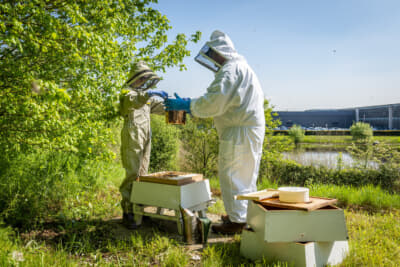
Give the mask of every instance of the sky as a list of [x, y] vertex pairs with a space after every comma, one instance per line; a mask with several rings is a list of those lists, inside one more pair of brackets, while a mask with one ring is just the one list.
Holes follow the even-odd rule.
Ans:
[[202, 39], [197, 43], [190, 43], [187, 47], [192, 54], [184, 60], [188, 70], [182, 72], [175, 68], [167, 69], [167, 73], [159, 73], [164, 78], [157, 87], [172, 95], [176, 91], [181, 97], [197, 97], [203, 95], [215, 75], [194, 61], [195, 56], [214, 30], [220, 30], [228, 34], [239, 53], [244, 56], [259, 78], [265, 96], [276, 110], [298, 110], [343, 108], [400, 103], [400, 0], [240, 0], [161, 0], [153, 6], [168, 18], [172, 27], [168, 34], [170, 42], [179, 32], [189, 36], [197, 31], [202, 31]]

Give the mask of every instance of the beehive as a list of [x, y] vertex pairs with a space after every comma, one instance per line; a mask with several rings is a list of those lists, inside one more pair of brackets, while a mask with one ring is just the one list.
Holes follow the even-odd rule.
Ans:
[[242, 233], [240, 251], [243, 256], [254, 260], [263, 258], [287, 261], [296, 265], [294, 266], [323, 266], [327, 264], [334, 265], [340, 263], [348, 253], [348, 237], [344, 214], [343, 210], [334, 206], [328, 206], [312, 211], [294, 210], [270, 207], [265, 207], [254, 201], [249, 201], [247, 221], [250, 228]]

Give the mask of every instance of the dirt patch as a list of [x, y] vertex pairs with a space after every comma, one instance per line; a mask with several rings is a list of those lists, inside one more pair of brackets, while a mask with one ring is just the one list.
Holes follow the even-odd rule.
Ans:
[[44, 241], [53, 239], [63, 233], [61, 233], [53, 229], [46, 229], [42, 230], [36, 230], [26, 233], [21, 233], [21, 238], [24, 240], [30, 240], [34, 239], [37, 240]]
[[[155, 230], [168, 237], [177, 240], [178, 242], [182, 242], [185, 247], [186, 248], [191, 251], [199, 251], [203, 250], [206, 246], [211, 245], [222, 243], [228, 243], [235, 242], [235, 236], [224, 236], [219, 234], [215, 234], [210, 230], [208, 237], [208, 244], [205, 245], [201, 244], [185, 244], [183, 236], [178, 234], [177, 226], [176, 222], [165, 220], [149, 218], [145, 220], [139, 228], [134, 230], [130, 230], [126, 228], [122, 225], [122, 219], [119, 217], [111, 219], [106, 222], [115, 226], [110, 228], [113, 236], [117, 239], [122, 240], [126, 240], [130, 239], [132, 234], [138, 234], [146, 236], [153, 235]], [[207, 213], [207, 217], [214, 223], [220, 223], [221, 219], [220, 215], [215, 214]]]
[[[211, 246], [217, 246], [226, 243], [235, 243], [238, 239], [234, 236], [225, 236], [213, 233], [210, 229], [207, 244], [185, 244], [183, 235], [178, 234], [177, 222], [153, 218], [144, 218], [142, 224], [138, 229], [132, 230], [127, 229], [122, 223], [122, 217], [117, 217], [104, 220], [70, 221], [54, 222], [42, 225], [40, 230], [36, 230], [25, 233], [21, 233], [21, 239], [28, 243], [30, 240], [40, 241], [44, 241], [48, 247], [56, 247], [61, 243], [70, 245], [69, 249], [73, 251], [80, 248], [75, 248], [73, 244], [81, 244], [90, 245], [89, 250], [96, 250], [103, 251], [107, 244], [114, 243], [116, 244], [121, 241], [125, 241], [129, 242], [134, 239], [139, 237], [146, 242], [146, 240], [152, 240], [155, 235], [162, 236], [175, 240], [184, 247], [193, 258], [193, 261], [198, 262], [204, 248]], [[221, 219], [220, 215], [209, 213], [206, 216], [214, 223], [220, 223]]]
[[217, 197], [221, 197], [221, 190], [216, 188], [211, 188], [212, 195]]

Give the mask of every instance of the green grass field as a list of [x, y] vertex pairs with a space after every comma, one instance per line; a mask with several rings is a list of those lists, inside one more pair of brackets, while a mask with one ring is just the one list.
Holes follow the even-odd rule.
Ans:
[[[46, 222], [27, 232], [20, 232], [3, 224], [0, 227], [0, 266], [147, 266], [151, 265], [168, 266], [288, 266], [283, 262], [271, 262], [267, 259], [252, 262], [239, 255], [240, 235], [236, 235], [231, 242], [213, 244], [199, 250], [193, 250], [186, 246], [181, 239], [175, 237], [159, 228], [141, 229], [134, 231], [121, 230], [118, 218], [120, 214], [118, 187], [123, 173], [117, 166], [113, 171], [114, 175], [103, 179], [103, 185], [100, 190], [87, 189], [86, 193], [67, 200], [69, 204], [62, 220], [56, 219]], [[390, 194], [379, 188], [367, 185], [359, 188], [325, 185], [310, 185], [312, 195], [338, 198], [340, 207], [344, 208], [350, 239], [350, 254], [341, 266], [399, 266], [400, 262], [400, 195]], [[218, 198], [217, 204], [208, 211], [217, 214], [224, 214], [223, 202]], [[217, 178], [212, 178], [211, 184], [214, 194], [219, 195], [219, 184]], [[275, 188], [279, 186], [264, 180], [258, 188]]]

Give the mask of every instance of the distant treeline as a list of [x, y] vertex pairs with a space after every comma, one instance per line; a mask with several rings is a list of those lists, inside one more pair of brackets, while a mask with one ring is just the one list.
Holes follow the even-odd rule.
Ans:
[[[305, 135], [331, 135], [344, 136], [348, 135], [349, 136], [351, 135], [350, 130], [305, 130]], [[374, 130], [373, 133], [374, 136], [400, 136], [400, 130]], [[282, 134], [284, 135], [288, 135], [288, 130], [274, 130], [274, 135]]]

